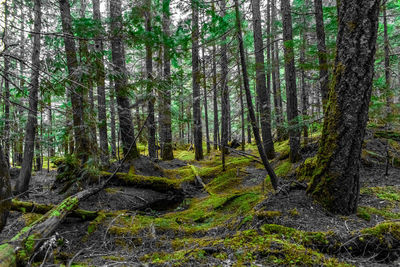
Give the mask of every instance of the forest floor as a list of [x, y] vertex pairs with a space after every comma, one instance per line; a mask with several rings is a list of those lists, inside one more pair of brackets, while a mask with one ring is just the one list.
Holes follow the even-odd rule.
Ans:
[[[314, 156], [317, 150], [318, 134], [311, 137], [302, 151], [303, 160], [296, 164], [291, 164], [287, 159], [289, 147], [287, 141], [274, 144], [278, 155], [272, 162], [277, 174], [287, 186], [287, 190], [274, 193], [262, 165], [251, 157], [244, 157], [232, 153], [228, 156], [226, 171], [222, 171], [220, 153], [213, 152], [200, 162], [193, 161], [193, 151], [181, 150], [174, 151], [176, 159], [170, 162], [157, 161], [147, 165], [150, 161], [145, 157], [124, 170], [132, 177], [148, 179], [150, 183], [145, 186], [136, 186], [120, 184], [111, 184], [104, 190], [79, 204], [79, 209], [99, 211], [95, 219], [68, 217], [57, 230], [53, 237], [54, 242], [43, 249], [47, 252], [31, 260], [38, 266], [154, 266], [311, 266], [319, 265], [336, 266], [400, 266], [400, 260], [400, 148], [399, 135], [393, 134], [384, 139], [379, 131], [369, 129], [363, 147], [361, 173], [361, 192], [357, 214], [346, 216], [332, 215], [307, 196], [303, 181], [296, 181], [296, 168], [307, 158]], [[32, 178], [30, 194], [18, 200], [49, 204], [59, 204], [70, 192], [59, 194], [61, 186], [53, 187], [57, 173], [53, 170], [36, 173]], [[9, 217], [7, 225], [0, 235], [0, 241], [10, 239], [24, 227], [42, 216], [22, 208], [14, 208]], [[174, 191], [152, 187], [151, 182], [159, 183], [163, 178], [179, 188], [183, 196], [177, 197]], [[391, 157], [389, 175], [385, 177], [386, 147]], [[246, 152], [257, 155], [255, 145], [246, 145]], [[202, 187], [196, 176], [207, 185]]]

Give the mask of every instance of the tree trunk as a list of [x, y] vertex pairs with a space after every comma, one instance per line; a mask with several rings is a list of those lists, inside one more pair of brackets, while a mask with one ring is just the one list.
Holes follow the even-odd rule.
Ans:
[[[256, 88], [260, 111], [260, 117], [261, 131], [264, 150], [265, 148], [265, 153], [269, 159], [274, 158], [275, 154], [271, 130], [271, 120], [270, 97], [270, 81], [269, 70], [268, 73], [268, 84], [266, 84], [266, 77], [264, 61], [264, 54], [262, 33], [261, 24], [260, 0], [252, 0], [253, 26], [254, 45], [255, 55], [256, 79]], [[268, 3], [268, 14], [269, 12], [269, 1]], [[268, 69], [269, 67], [269, 57], [268, 59]], [[269, 56], [269, 48], [268, 50], [268, 58]]]
[[[91, 151], [97, 151], [97, 140], [96, 121], [94, 105], [93, 80], [92, 82], [91, 71], [93, 65], [91, 55], [88, 48], [88, 40], [80, 38], [79, 41], [79, 60], [80, 58], [79, 66], [83, 71], [80, 75], [80, 81], [82, 85], [81, 89], [83, 97], [83, 122], [88, 125], [90, 146]], [[85, 20], [85, 14], [87, 5], [86, 0], [80, 0], [80, 9], [79, 11], [81, 19]], [[91, 152], [92, 156], [97, 159], [97, 152]], [[88, 102], [90, 106], [86, 106]]]
[[217, 78], [216, 54], [216, 47], [214, 43], [213, 47], [212, 58], [212, 62], [213, 82], [213, 102], [214, 122], [214, 131], [213, 138], [214, 146], [214, 150], [217, 150], [220, 144], [219, 143], [219, 124], [218, 105], [218, 101]]
[[[109, 159], [108, 141], [107, 132], [107, 120], [106, 107], [105, 84], [105, 71], [103, 54], [104, 52], [104, 48], [103, 44], [100, 34], [96, 36], [95, 45], [95, 49], [96, 55], [95, 59], [96, 73], [96, 80], [98, 99], [98, 123], [100, 142], [100, 161], [103, 166], [108, 165]], [[98, 33], [102, 29], [100, 7], [100, 0], [92, 0], [93, 8], [93, 18], [96, 22], [98, 26]]]
[[354, 0], [338, 2], [338, 19], [339, 23], [334, 74], [334, 84], [329, 93], [329, 99], [326, 110], [322, 136], [311, 183], [307, 191], [315, 199], [321, 203], [332, 212], [343, 214], [351, 214], [356, 212], [359, 196], [359, 179], [360, 157], [368, 115], [368, 109], [371, 95], [374, 70], [374, 54], [375, 56], [380, 0], [370, 0], [361, 2]]
[[239, 95], [240, 99], [240, 104], [241, 122], [241, 147], [242, 151], [245, 151], [245, 125], [244, 112], [245, 106], [244, 108], [243, 93], [243, 85], [241, 77], [240, 64], [240, 54], [239, 57], [237, 61], [237, 68], [239, 80], [239, 85], [240, 91]]
[[78, 64], [74, 37], [73, 39], [72, 26], [72, 18], [71, 18], [69, 2], [66, 0], [59, 0], [63, 32], [64, 32], [64, 42], [68, 69], [70, 76], [70, 87], [71, 93], [70, 93], [73, 115], [73, 122], [75, 141], [75, 147], [74, 151], [81, 160], [82, 164], [87, 161], [90, 154], [90, 144], [87, 131], [84, 120], [84, 91], [81, 86], [78, 72]]
[[386, 109], [387, 123], [389, 123], [389, 117], [391, 113], [391, 105], [392, 101], [391, 96], [391, 89], [390, 58], [390, 46], [388, 34], [387, 16], [386, 11], [387, 4], [386, 2], [383, 6], [384, 32], [384, 51], [385, 59], [384, 63], [385, 67], [385, 76], [386, 86], [384, 94], [386, 97]]
[[206, 137], [206, 142], [207, 154], [210, 154], [211, 150], [209, 134], [208, 114], [208, 108], [207, 93], [206, 74], [206, 62], [204, 50], [205, 50], [205, 44], [203, 43], [202, 51], [202, 55], [203, 63], [202, 61], [203, 75], [203, 79], [204, 99], [204, 107], [205, 117]]
[[290, 147], [289, 158], [291, 162], [295, 162], [299, 160], [300, 156], [299, 152], [300, 148], [300, 130], [298, 127], [298, 107], [297, 103], [296, 80], [296, 73], [294, 59], [293, 39], [292, 34], [292, 23], [290, 1], [288, 0], [281, 0], [281, 5], [283, 25], [284, 55], [285, 53], [285, 79], [286, 85], [287, 107], [287, 116], [289, 124], [289, 143]]
[[5, 159], [9, 167], [10, 161], [10, 101], [9, 103], [10, 97], [10, 82], [9, 78], [10, 66], [10, 61], [7, 53], [9, 53], [8, 48], [8, 20], [9, 14], [8, 5], [7, 1], [4, 1], [4, 31], [2, 40], [4, 44], [6, 56], [4, 56], [4, 78], [5, 82], [4, 87], [4, 121], [5, 119], [3, 132], [4, 138], [4, 153]]
[[192, 76], [193, 98], [193, 133], [194, 137], [195, 159], [198, 160], [203, 160], [202, 135], [201, 115], [200, 98], [200, 79], [199, 52], [199, 24], [198, 26], [199, 18], [199, 7], [197, 1], [191, 1], [192, 7]]
[[[221, 40], [222, 41], [221, 48], [221, 137], [222, 159], [222, 163], [224, 171], [225, 169], [225, 156], [228, 152], [227, 148], [228, 142], [228, 127], [229, 127], [228, 103], [229, 93], [227, 84], [228, 80], [228, 64], [227, 51], [226, 36], [224, 35]], [[223, 18], [226, 14], [226, 0], [220, 0], [221, 15]]]
[[41, 0], [34, 0], [34, 7], [35, 18], [34, 25], [33, 43], [32, 62], [32, 71], [31, 86], [29, 96], [29, 105], [28, 120], [26, 126], [25, 142], [24, 155], [22, 165], [15, 187], [16, 193], [22, 193], [28, 190], [31, 177], [33, 159], [34, 155], [35, 138], [37, 122], [38, 96], [39, 85], [40, 55], [41, 46], [40, 45], [41, 19]]
[[[302, 44], [300, 48], [300, 69], [301, 69], [300, 73], [301, 77], [300, 76], [301, 82], [301, 108], [303, 128], [304, 141], [304, 145], [305, 147], [308, 143], [308, 127], [306, 121], [307, 117], [308, 97], [306, 86], [305, 75], [306, 77], [305, 69], [306, 57], [306, 53], [305, 51], [308, 44], [307, 43], [307, 38], [306, 34], [307, 28], [307, 22], [304, 14], [303, 16], [303, 25], [300, 32], [300, 39], [302, 40]], [[308, 1], [304, 2], [308, 8]]]
[[[160, 117], [160, 134], [161, 154], [162, 160], [170, 160], [174, 159], [173, 150], [172, 138], [171, 117], [171, 91], [172, 87], [171, 78], [170, 48], [168, 40], [165, 40], [163, 48], [164, 48], [163, 54], [164, 62], [164, 71], [163, 75], [165, 84], [164, 88], [160, 103], [161, 108]], [[170, 0], [163, 0], [163, 31], [166, 38], [170, 38]]]
[[1, 187], [0, 194], [0, 233], [6, 224], [11, 204], [11, 187], [10, 180], [9, 167], [4, 156], [3, 149], [1, 145], [0, 146], [0, 189]]
[[323, 16], [323, 11], [322, 0], [314, 0], [315, 16], [316, 23], [317, 45], [318, 50], [319, 70], [320, 88], [322, 97], [322, 101], [324, 106], [327, 104], [329, 91], [329, 76], [328, 72], [327, 51], [325, 41], [325, 34]]
[[[277, 140], [281, 141], [287, 138], [286, 137], [285, 130], [283, 126], [284, 121], [283, 114], [282, 101], [280, 81], [280, 71], [278, 41], [276, 37], [275, 37], [274, 41], [270, 44], [271, 46], [272, 62], [272, 80], [274, 100], [274, 104], [276, 116]], [[277, 35], [276, 22], [276, 4], [275, 0], [272, 0], [271, 4], [272, 12], [271, 21], [272, 27], [271, 31], [273, 36]]]
[[244, 86], [246, 95], [247, 104], [253, 130], [254, 137], [255, 137], [258, 150], [264, 166], [268, 173], [270, 177], [271, 183], [274, 189], [277, 190], [278, 186], [278, 179], [274, 171], [269, 163], [262, 144], [261, 141], [254, 111], [250, 89], [246, 63], [242, 34], [241, 25], [241, 20], [239, 11], [239, 7], [238, 0], [235, 0], [236, 25], [237, 29], [237, 36], [239, 44], [239, 48], [241, 61], [242, 70]]
[[116, 143], [117, 141], [116, 131], [116, 127], [115, 100], [115, 92], [112, 79], [109, 80], [110, 93], [109, 91], [110, 99], [110, 121], [111, 141], [111, 155], [113, 158], [117, 158], [117, 154], [118, 152]]
[[120, 130], [121, 132], [122, 146], [124, 154], [128, 161], [139, 157], [139, 155], [134, 137], [134, 129], [130, 107], [130, 101], [128, 96], [127, 81], [127, 72], [125, 60], [125, 53], [122, 38], [122, 21], [121, 0], [114, 0], [110, 2], [111, 24], [111, 33], [112, 59], [114, 67], [114, 71], [117, 75], [114, 76], [115, 90], [117, 100]]
[[147, 85], [147, 92], [150, 96], [150, 99], [148, 103], [148, 111], [149, 115], [148, 122], [148, 145], [149, 157], [156, 158], [156, 131], [154, 110], [153, 87], [153, 69], [152, 60], [153, 60], [151, 33], [152, 29], [151, 20], [151, 0], [146, 0], [145, 15], [145, 25], [147, 36], [145, 43], [146, 51], [146, 63]]

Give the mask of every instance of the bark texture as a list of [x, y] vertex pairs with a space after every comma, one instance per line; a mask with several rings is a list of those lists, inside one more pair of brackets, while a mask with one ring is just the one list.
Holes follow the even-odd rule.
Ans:
[[153, 61], [152, 42], [151, 37], [152, 27], [151, 0], [146, 0], [145, 5], [146, 3], [145, 20], [145, 27], [147, 35], [145, 42], [146, 52], [146, 63], [147, 85], [147, 92], [150, 96], [150, 100], [148, 103], [148, 111], [149, 115], [148, 122], [148, 145], [149, 157], [153, 158], [157, 158], [156, 147], [156, 134], [155, 115], [153, 93]]
[[361, 1], [352, 0], [338, 2], [338, 11], [339, 23], [334, 74], [334, 86], [330, 89], [323, 129], [322, 137], [310, 186], [307, 191], [314, 198], [323, 204], [326, 208], [335, 213], [346, 214], [356, 213], [360, 189], [359, 180], [360, 157], [368, 115], [368, 108], [371, 96], [374, 67], [374, 57], [376, 49], [376, 43], [380, 0], [374, 0]]
[[[107, 120], [106, 107], [105, 84], [105, 76], [104, 55], [103, 57], [104, 49], [100, 34], [96, 36], [95, 45], [95, 51], [96, 55], [95, 59], [96, 73], [96, 79], [97, 89], [98, 99], [97, 97], [98, 105], [98, 123], [100, 142], [100, 160], [102, 165], [107, 165], [109, 158], [108, 142], [107, 131]], [[100, 0], [92, 0], [93, 8], [93, 17], [96, 22], [98, 29], [99, 34], [103, 29], [101, 20], [100, 5]]]
[[292, 33], [292, 22], [290, 2], [289, 0], [281, 0], [281, 5], [283, 25], [284, 55], [285, 53], [285, 80], [286, 84], [287, 108], [287, 117], [289, 124], [289, 143], [290, 147], [289, 158], [291, 162], [296, 162], [300, 157], [299, 153], [300, 147], [300, 130], [298, 127], [298, 106], [297, 102], [296, 79], [296, 72], [294, 58], [293, 40]]
[[116, 74], [114, 77], [115, 92], [117, 101], [117, 108], [119, 119], [123, 152], [128, 161], [139, 157], [139, 155], [135, 141], [134, 128], [132, 120], [132, 115], [130, 109], [130, 104], [129, 93], [127, 87], [127, 72], [125, 60], [125, 53], [121, 33], [122, 35], [122, 19], [121, 0], [114, 0], [110, 2], [111, 28], [112, 63]]
[[25, 140], [24, 155], [21, 170], [15, 186], [15, 190], [18, 194], [28, 190], [31, 177], [32, 167], [34, 155], [35, 140], [37, 121], [38, 98], [39, 82], [40, 58], [40, 50], [41, 14], [41, 0], [34, 0], [34, 11], [35, 15], [33, 41], [32, 66], [33, 66], [32, 71], [31, 85], [29, 95], [29, 105], [28, 120], [26, 125]]
[[166, 39], [164, 43], [163, 59], [163, 70], [164, 84], [162, 92], [163, 94], [161, 98], [160, 105], [161, 112], [160, 113], [160, 136], [161, 156], [162, 160], [170, 160], [174, 159], [173, 150], [172, 138], [171, 115], [171, 88], [172, 90], [171, 78], [170, 47], [167, 41], [170, 35], [170, 0], [163, 0], [163, 29], [164, 35]]
[[90, 144], [87, 130], [84, 124], [83, 113], [84, 115], [84, 101], [83, 90], [79, 82], [80, 78], [79, 76], [77, 56], [75, 44], [75, 40], [73, 38], [72, 25], [72, 21], [69, 2], [66, 0], [59, 0], [63, 32], [64, 32], [64, 42], [68, 69], [70, 76], [70, 93], [73, 115], [73, 122], [75, 145], [74, 151], [84, 164], [87, 160], [90, 153]]
[[329, 77], [328, 72], [327, 55], [327, 51], [325, 41], [325, 33], [323, 17], [323, 11], [322, 0], [314, 0], [315, 16], [316, 23], [317, 45], [318, 50], [319, 70], [320, 88], [322, 97], [323, 105], [325, 105], [328, 100], [329, 86]]
[[195, 160], [203, 160], [202, 135], [201, 115], [200, 98], [200, 81], [201, 75], [199, 61], [199, 24], [198, 26], [199, 18], [199, 9], [197, 1], [192, 1], [192, 77], [193, 99], [193, 131], [195, 154]]
[[[228, 104], [229, 93], [227, 84], [228, 74], [228, 67], [227, 48], [226, 37], [225, 34], [222, 38], [221, 51], [221, 141], [222, 157], [222, 161], [223, 169], [225, 169], [225, 156], [228, 152], [227, 148], [228, 142], [228, 129], [229, 125]], [[221, 0], [220, 3], [221, 12], [221, 16], [224, 17], [226, 12], [226, 0]]]
[[260, 106], [260, 119], [261, 129], [263, 144], [267, 157], [271, 159], [274, 158], [275, 154], [271, 130], [271, 119], [270, 96], [270, 79], [268, 79], [268, 87], [266, 81], [266, 77], [264, 61], [264, 54], [262, 33], [261, 24], [260, 0], [252, 0], [253, 25], [254, 47], [255, 51], [256, 75], [256, 88], [258, 99]]
[[0, 144], [0, 233], [6, 224], [11, 204], [11, 187], [10, 180], [9, 167], [4, 155], [2, 146]]

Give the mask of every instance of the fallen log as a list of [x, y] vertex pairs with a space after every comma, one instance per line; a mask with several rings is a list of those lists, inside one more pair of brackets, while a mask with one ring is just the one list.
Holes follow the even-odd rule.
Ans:
[[[33, 202], [29, 202], [21, 201], [14, 199], [11, 204], [11, 210], [25, 213], [26, 212], [30, 212], [40, 214], [44, 214], [48, 212], [56, 207], [55, 205], [47, 204], [42, 204]], [[97, 211], [91, 211], [79, 209], [78, 209], [71, 211], [68, 215], [68, 217], [81, 218], [79, 219], [86, 220], [92, 220], [96, 218], [99, 214], [99, 212]]]
[[69, 214], [77, 208], [79, 202], [87, 198], [103, 189], [104, 185], [101, 185], [97, 187], [85, 190], [67, 198], [58, 205], [49, 210], [47, 213], [27, 227], [25, 227], [15, 236], [8, 242], [0, 247], [0, 266], [26, 266], [28, 262], [34, 260], [31, 258], [47, 238], [49, 238], [58, 226], [67, 216]]

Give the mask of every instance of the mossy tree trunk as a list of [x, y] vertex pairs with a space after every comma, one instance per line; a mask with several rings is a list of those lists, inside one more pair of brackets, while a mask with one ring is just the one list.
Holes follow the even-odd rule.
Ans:
[[371, 95], [378, 22], [380, 0], [368, 0], [360, 2], [355, 0], [339, 1], [338, 8], [339, 26], [338, 30], [337, 49], [334, 73], [334, 85], [330, 89], [321, 141], [311, 183], [307, 191], [312, 197], [320, 202], [329, 210], [335, 213], [346, 214], [356, 213], [359, 195], [359, 179], [360, 157], [368, 115], [368, 109]]

